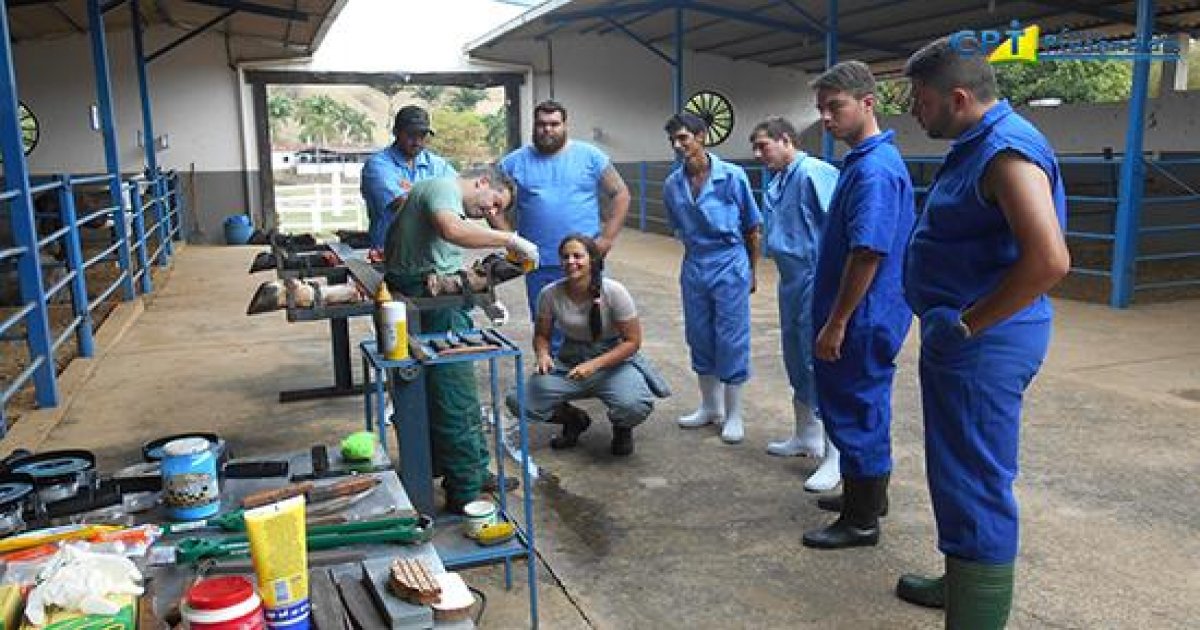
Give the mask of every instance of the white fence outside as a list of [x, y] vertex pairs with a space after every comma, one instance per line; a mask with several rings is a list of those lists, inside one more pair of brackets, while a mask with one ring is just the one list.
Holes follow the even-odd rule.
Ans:
[[346, 180], [341, 172], [335, 171], [316, 183], [294, 184], [276, 184], [275, 189], [276, 218], [279, 230], [284, 233], [309, 233], [328, 234], [338, 230], [367, 230], [369, 223], [367, 210], [359, 191], [359, 183], [357, 179]]

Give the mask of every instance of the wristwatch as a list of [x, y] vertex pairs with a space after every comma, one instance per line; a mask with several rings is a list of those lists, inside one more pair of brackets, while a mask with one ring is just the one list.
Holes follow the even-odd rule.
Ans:
[[964, 340], [970, 339], [973, 333], [971, 329], [965, 321], [964, 321], [962, 312], [960, 312], [958, 318], [956, 325], [956, 329]]

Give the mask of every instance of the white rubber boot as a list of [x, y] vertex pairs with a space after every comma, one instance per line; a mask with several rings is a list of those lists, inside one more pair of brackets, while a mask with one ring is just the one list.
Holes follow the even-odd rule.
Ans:
[[804, 483], [805, 490], [812, 492], [827, 492], [833, 490], [841, 482], [839, 451], [826, 436], [824, 459], [814, 473]]
[[721, 439], [728, 444], [739, 444], [744, 438], [744, 430], [741, 396], [743, 384], [736, 385], [727, 383], [724, 387], [725, 420], [721, 433]]
[[685, 428], [695, 428], [722, 421], [724, 414], [723, 408], [724, 386], [715, 376], [701, 374], [698, 378], [701, 395], [701, 403], [698, 409], [694, 413], [678, 418], [678, 425]]
[[825, 450], [825, 440], [823, 424], [812, 408], [800, 401], [793, 400], [795, 419], [795, 433], [789, 438], [782, 441], [770, 442], [767, 447], [768, 454], [779, 456], [798, 456], [823, 458]]

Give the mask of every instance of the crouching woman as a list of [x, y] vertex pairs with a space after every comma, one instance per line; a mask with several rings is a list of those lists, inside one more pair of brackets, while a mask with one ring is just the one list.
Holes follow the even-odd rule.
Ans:
[[[612, 428], [611, 453], [625, 457], [633, 452], [632, 429], [642, 423], [652, 411], [655, 397], [667, 397], [671, 393], [664, 379], [641, 353], [642, 331], [635, 304], [628, 290], [619, 282], [603, 277], [603, 260], [593, 238], [573, 233], [562, 240], [558, 249], [564, 278], [546, 286], [539, 294], [535, 319], [535, 337], [536, 373], [528, 379], [526, 387], [526, 413], [529, 420], [562, 424], [562, 432], [551, 441], [551, 447], [558, 449], [573, 447], [592, 422], [585, 411], [569, 404], [573, 400], [597, 398], [605, 405]], [[551, 337], [556, 328], [564, 335], [564, 342], [556, 357], [551, 355]], [[511, 413], [517, 413], [515, 392], [509, 394], [507, 404]]]

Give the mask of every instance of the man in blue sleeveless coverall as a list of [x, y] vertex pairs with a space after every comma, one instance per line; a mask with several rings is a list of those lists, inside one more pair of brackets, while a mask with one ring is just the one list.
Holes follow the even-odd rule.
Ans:
[[813, 322], [819, 328], [814, 349], [818, 400], [825, 426], [840, 455], [843, 490], [841, 500], [818, 502], [819, 507], [838, 509], [839, 517], [832, 525], [804, 533], [803, 544], [813, 548], [834, 549], [877, 544], [880, 535], [879, 518], [885, 510], [892, 463], [890, 437], [892, 384], [895, 372], [895, 360], [913, 319], [901, 292], [901, 272], [904, 247], [914, 219], [914, 201], [911, 180], [894, 142], [894, 131], [880, 131], [875, 115], [875, 81], [868, 67], [859, 61], [847, 61], [833, 66], [813, 82], [822, 123], [833, 136], [849, 145], [822, 237], [814, 287]]
[[912, 113], [930, 137], [952, 140], [951, 148], [936, 176], [909, 244], [904, 273], [905, 296], [921, 323], [920, 375], [925, 428], [926, 469], [937, 526], [939, 550], [946, 556], [943, 579], [903, 575], [896, 590], [903, 599], [928, 606], [944, 605], [946, 628], [984, 630], [1004, 628], [1011, 607], [1014, 563], [1018, 548], [1018, 507], [1011, 487], [1018, 471], [1019, 428], [1023, 395], [1046, 355], [1053, 311], [1045, 293], [1069, 271], [1069, 255], [1064, 238], [1066, 199], [1061, 174], [1052, 148], [1042, 134], [998, 97], [994, 73], [984, 56], [959, 54], [944, 38], [922, 48], [908, 60], [904, 73], [913, 81]]

